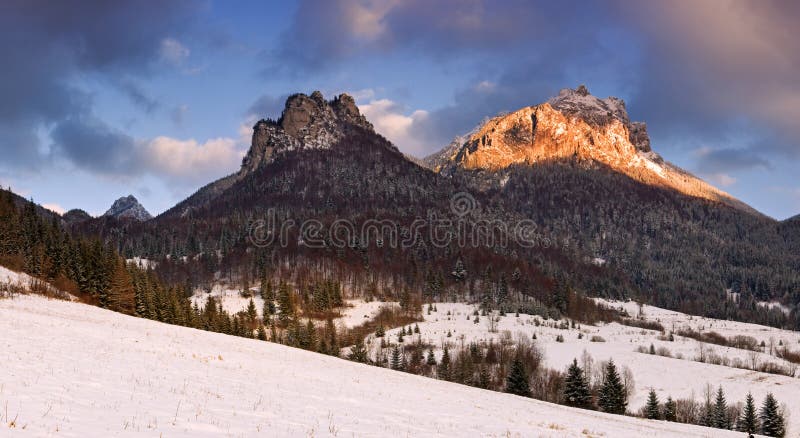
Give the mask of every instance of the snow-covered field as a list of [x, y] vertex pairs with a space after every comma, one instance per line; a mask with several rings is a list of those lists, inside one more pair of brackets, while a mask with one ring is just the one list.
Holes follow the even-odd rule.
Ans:
[[741, 435], [718, 430], [583, 411], [369, 366], [273, 344], [163, 324], [121, 315], [94, 307], [32, 296], [0, 300], [0, 349], [3, 361], [0, 376], [0, 436], [53, 436], [76, 437], [99, 436], [407, 436], [642, 437], [720, 437]]
[[34, 283], [38, 283], [38, 288], [46, 288], [52, 295], [67, 299], [73, 299], [74, 297], [51, 286], [40, 282], [36, 278], [32, 277], [27, 274], [10, 270], [0, 265], [0, 296], [4, 296], [4, 291], [17, 289], [28, 290], [34, 287]]
[[[477, 325], [472, 319], [477, 306], [460, 303], [437, 303], [437, 311], [427, 315], [427, 305], [423, 314], [426, 321], [419, 323], [421, 335], [405, 336], [405, 342], [414, 342], [418, 337], [440, 348], [446, 342], [453, 346], [476, 341], [497, 340], [504, 336], [516, 337], [521, 335], [531, 339], [536, 334], [536, 343], [544, 349], [546, 366], [564, 371], [575, 357], [580, 361], [585, 352], [592, 356], [595, 363], [613, 358], [616, 363], [631, 370], [635, 380], [635, 391], [630, 400], [629, 409], [636, 410], [644, 405], [650, 388], [655, 389], [662, 401], [669, 397], [702, 399], [707, 383], [715, 389], [721, 384], [730, 403], [742, 402], [749, 390], [759, 402], [771, 391], [781, 403], [789, 405], [788, 425], [790, 436], [800, 436], [800, 379], [693, 361], [702, 346], [707, 354], [712, 351], [719, 355], [750, 360], [750, 352], [743, 350], [701, 343], [693, 339], [676, 336], [674, 342], [659, 340], [660, 332], [625, 326], [615, 323], [596, 326], [582, 326], [567, 330], [535, 324], [541, 318], [533, 316], [508, 314], [499, 320], [496, 333], [489, 333], [488, 317], [480, 316]], [[691, 316], [650, 306], [642, 306], [642, 313], [645, 318], [660, 321], [667, 330], [682, 327], [715, 331], [726, 336], [745, 335], [777, 345], [781, 341], [795, 351], [800, 350], [800, 333], [750, 324]], [[682, 355], [683, 359], [664, 357], [636, 352], [638, 346], [648, 347], [652, 345], [669, 349], [673, 356]], [[633, 316], [639, 314], [639, 306], [635, 303], [606, 303], [615, 308], [622, 306]], [[763, 353], [753, 353], [759, 362], [768, 361], [783, 364], [788, 362]], [[396, 342], [400, 328], [387, 331], [390, 342]], [[591, 342], [592, 336], [600, 336], [606, 342]], [[564, 342], [555, 341], [559, 335], [563, 336]], [[378, 343], [372, 341], [372, 349], [378, 348]]]
[[[209, 293], [198, 289], [191, 298], [193, 304], [197, 304], [201, 309], [205, 306], [209, 297], [214, 297], [223, 307], [227, 312], [234, 314], [247, 309], [251, 298], [246, 298], [241, 295], [241, 289], [230, 289], [220, 285], [214, 285]], [[264, 301], [259, 295], [258, 290], [254, 289], [250, 291], [259, 317], [263, 316]]]

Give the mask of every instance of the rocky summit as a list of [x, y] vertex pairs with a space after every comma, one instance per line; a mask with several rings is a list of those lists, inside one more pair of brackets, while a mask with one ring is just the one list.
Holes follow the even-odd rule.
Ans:
[[542, 104], [527, 107], [490, 119], [464, 139], [458, 139], [460, 146], [450, 145], [438, 154], [434, 154], [435, 162], [429, 162], [434, 170], [448, 176], [457, 171], [500, 171], [513, 165], [533, 165], [567, 159], [595, 161], [643, 183], [675, 190], [686, 195], [724, 203], [750, 212], [754, 210], [722, 191], [681, 169], [663, 160], [651, 147], [646, 125], [641, 122], [631, 122], [623, 100], [613, 97], [602, 99], [590, 94], [587, 88], [582, 85], [575, 89], [564, 89], [555, 97]]
[[138, 201], [133, 195], [128, 195], [130, 196], [120, 198], [116, 200], [108, 211], [103, 215], [106, 217], [112, 217], [120, 219], [131, 219], [139, 221], [146, 221], [153, 218], [150, 214]]
[[360, 112], [353, 98], [347, 94], [342, 94], [327, 102], [320, 91], [315, 91], [310, 95], [296, 94], [289, 97], [279, 120], [262, 119], [254, 126], [251, 147], [243, 162], [240, 172], [240, 176], [254, 171], [260, 167], [273, 161], [279, 156], [291, 151], [303, 149], [327, 149], [344, 137], [346, 131], [356, 126], [371, 131], [373, 127]]

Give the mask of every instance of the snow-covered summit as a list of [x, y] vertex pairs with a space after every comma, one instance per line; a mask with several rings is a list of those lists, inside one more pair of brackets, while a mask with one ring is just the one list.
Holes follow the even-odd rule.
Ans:
[[142, 221], [150, 220], [152, 217], [149, 212], [145, 209], [133, 195], [128, 195], [127, 197], [123, 197], [116, 200], [108, 211], [103, 215], [109, 217], [131, 219]]

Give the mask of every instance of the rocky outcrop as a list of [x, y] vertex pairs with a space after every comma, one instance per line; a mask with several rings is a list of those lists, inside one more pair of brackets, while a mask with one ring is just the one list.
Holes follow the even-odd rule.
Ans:
[[515, 164], [535, 165], [536, 163], [570, 159], [595, 161], [644, 183], [673, 189], [687, 195], [718, 201], [754, 213], [752, 208], [679, 168], [666, 162], [651, 149], [645, 123], [630, 121], [623, 100], [613, 97], [601, 99], [590, 94], [585, 86], [562, 90], [559, 95], [542, 104], [523, 108], [512, 113], [492, 118], [472, 134], [457, 149], [450, 145], [440, 153], [451, 158], [438, 166], [438, 171], [447, 176], [459, 170], [479, 170], [498, 171]]
[[358, 127], [372, 131], [373, 127], [360, 112], [353, 98], [345, 93], [327, 102], [320, 91], [314, 91], [310, 96], [303, 94], [295, 94], [288, 98], [279, 121], [263, 119], [257, 122], [254, 128], [251, 147], [243, 162], [239, 175], [245, 175], [274, 160], [278, 155], [291, 151], [302, 149], [325, 149], [330, 147], [343, 137], [348, 129]]
[[143, 207], [133, 195], [129, 195], [129, 196], [117, 199], [110, 208], [103, 216], [121, 219], [131, 219], [139, 221], [146, 221], [152, 219], [152, 217], [148, 211]]

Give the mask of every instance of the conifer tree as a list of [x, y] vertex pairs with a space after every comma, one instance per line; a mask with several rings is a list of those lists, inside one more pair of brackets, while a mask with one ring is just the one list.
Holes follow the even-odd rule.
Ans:
[[248, 306], [246, 310], [249, 322], [254, 323], [257, 317], [257, 312], [255, 304], [253, 299], [251, 298], [250, 298]]
[[338, 357], [340, 353], [339, 348], [337, 337], [336, 328], [333, 322], [332, 318], [328, 318], [326, 322], [326, 329], [328, 349], [328, 354]]
[[718, 389], [713, 409], [713, 427], [721, 429], [730, 429], [730, 423], [727, 412], [727, 405], [724, 393], [721, 385]]
[[765, 399], [760, 410], [759, 417], [761, 424], [761, 434], [772, 437], [781, 437], [785, 436], [785, 428], [784, 419], [780, 411], [777, 400], [775, 398], [772, 393], [769, 393]]
[[748, 393], [741, 415], [738, 420], [737, 425], [737, 430], [751, 434], [756, 434], [759, 430], [759, 426], [758, 415], [756, 411], [755, 402], [751, 393]]
[[592, 408], [592, 399], [588, 384], [585, 378], [584, 371], [579, 367], [576, 359], [574, 359], [567, 372], [564, 389], [564, 396], [565, 404], [570, 406], [588, 409]]
[[522, 396], [530, 397], [531, 395], [529, 379], [523, 363], [519, 355], [517, 355], [512, 362], [509, 372], [507, 376], [505, 392]]
[[396, 370], [401, 370], [402, 366], [401, 353], [399, 348], [395, 345], [392, 351], [391, 356], [391, 369]]
[[426, 363], [429, 366], [436, 366], [437, 362], [434, 354], [433, 349], [429, 349], [427, 354]]
[[115, 311], [128, 314], [135, 314], [135, 292], [133, 282], [130, 274], [127, 269], [124, 260], [118, 258], [115, 265], [110, 290], [108, 293], [108, 308]]
[[437, 367], [437, 375], [439, 379], [444, 380], [450, 381], [452, 377], [450, 368], [451, 362], [450, 357], [449, 350], [447, 346], [445, 346], [443, 353], [442, 359]]
[[381, 338], [385, 336], [385, 330], [382, 324], [377, 327], [375, 334], [376, 337]]
[[659, 401], [656, 393], [654, 389], [651, 389], [649, 392], [648, 399], [645, 408], [645, 418], [650, 419], [657, 420], [661, 418], [661, 415], [659, 405]]
[[295, 315], [295, 310], [294, 301], [288, 286], [283, 282], [281, 282], [278, 293], [279, 319], [283, 324], [288, 323]]
[[316, 328], [311, 319], [308, 319], [306, 326], [305, 335], [305, 339], [306, 349], [311, 350], [316, 350], [318, 341], [316, 330]]
[[488, 367], [482, 364], [479, 369], [478, 383], [477, 386], [483, 389], [489, 389], [491, 384], [491, 376]]
[[604, 381], [600, 389], [599, 398], [599, 406], [605, 412], [616, 414], [625, 414], [627, 406], [627, 395], [625, 387], [622, 383], [613, 360], [610, 360], [606, 367], [604, 375]]
[[267, 339], [267, 335], [263, 325], [259, 324], [257, 332], [257, 339], [259, 340], [266, 341]]
[[664, 406], [664, 420], [673, 422], [677, 421], [677, 405], [670, 395], [667, 400]]
[[348, 356], [349, 360], [362, 363], [368, 363], [368, 354], [364, 344], [363, 339], [359, 338], [351, 349], [351, 350]]

